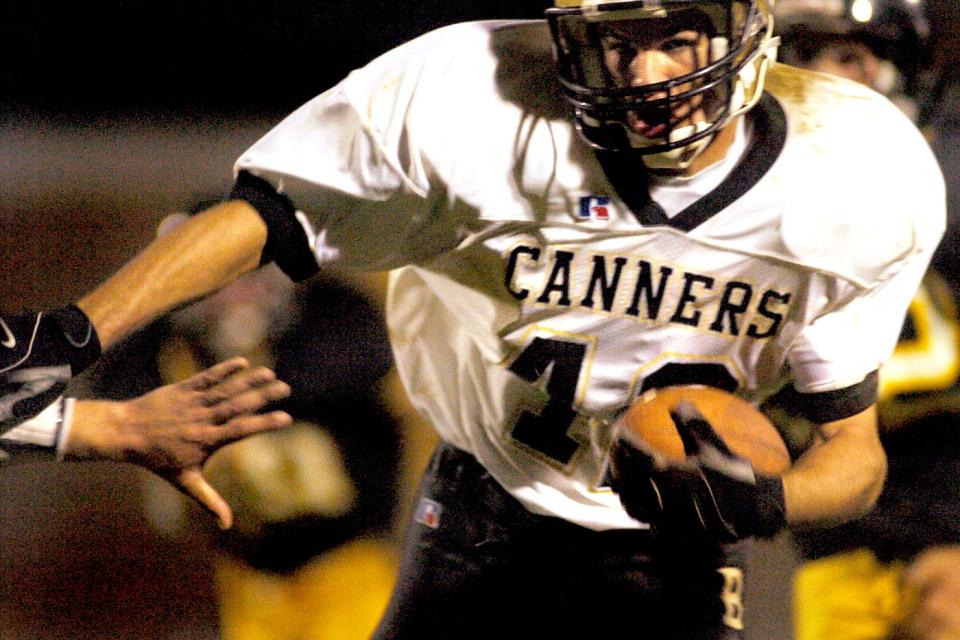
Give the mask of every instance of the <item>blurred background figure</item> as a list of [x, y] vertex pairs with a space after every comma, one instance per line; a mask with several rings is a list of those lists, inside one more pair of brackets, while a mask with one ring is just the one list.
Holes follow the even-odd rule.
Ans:
[[[375, 291], [365, 290], [361, 284], [328, 275], [297, 286], [273, 265], [245, 276], [216, 295], [169, 315], [108, 352], [87, 378], [90, 393], [125, 397], [163, 381], [179, 380], [231, 353], [274, 368], [292, 388], [291, 398], [281, 406], [294, 417], [294, 425], [278, 437], [256, 437], [218, 452], [205, 467], [208, 479], [235, 508], [235, 527], [225, 533], [206, 527], [214, 543], [213, 572], [218, 597], [223, 640], [349, 640], [369, 637], [381, 614], [393, 583], [395, 567], [394, 522], [404, 474], [398, 421], [404, 417], [389, 380], [392, 360]], [[178, 495], [145, 475], [143, 482], [145, 508], [155, 528], [175, 538], [186, 529], [204, 526]], [[173, 215], [161, 224], [161, 234], [185, 218]]]
[[[881, 370], [880, 422], [889, 461], [889, 479], [875, 509], [864, 519], [832, 529], [795, 534], [795, 540], [803, 560], [793, 580], [796, 640], [960, 639], [960, 364], [960, 331], [956, 309], [956, 252], [941, 250], [912, 304], [893, 358]], [[949, 85], [929, 72], [929, 26], [920, 0], [778, 0], [776, 22], [783, 41], [778, 59], [786, 63], [855, 80], [887, 96], [924, 130], [936, 150], [945, 122], [954, 120], [940, 98]], [[812, 435], [796, 421], [788, 421], [792, 443], [800, 449]], [[955, 229], [956, 209], [951, 212], [952, 233]], [[956, 192], [946, 171], [949, 191]], [[779, 399], [789, 408], [789, 398]]]
[[916, 97], [931, 83], [926, 71], [929, 61], [927, 45], [930, 31], [921, 0], [778, 0], [775, 4], [775, 27], [782, 39], [777, 59], [786, 64], [844, 77], [861, 83], [888, 97], [916, 121], [919, 114]]

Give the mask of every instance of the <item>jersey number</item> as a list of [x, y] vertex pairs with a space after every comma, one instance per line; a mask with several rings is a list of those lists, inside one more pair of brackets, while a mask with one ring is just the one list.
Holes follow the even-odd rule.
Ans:
[[571, 460], [579, 446], [567, 433], [576, 415], [573, 408], [579, 376], [586, 353], [586, 346], [572, 342], [536, 337], [510, 366], [511, 371], [525, 380], [535, 382], [549, 371], [549, 378], [546, 385], [548, 401], [540, 414], [524, 411], [513, 427], [512, 435], [515, 440], [564, 465]]

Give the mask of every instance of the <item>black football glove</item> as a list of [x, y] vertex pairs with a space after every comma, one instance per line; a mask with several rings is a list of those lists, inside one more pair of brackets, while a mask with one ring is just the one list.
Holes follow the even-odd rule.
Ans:
[[0, 317], [0, 433], [36, 415], [63, 393], [70, 379], [95, 361], [100, 355], [100, 343], [92, 323], [78, 307], [72, 305], [50, 312], [32, 312]]
[[633, 518], [650, 523], [655, 535], [677, 539], [706, 539], [713, 542], [728, 543], [752, 536], [771, 537], [786, 525], [783, 485], [780, 477], [757, 475], [749, 461], [732, 453], [706, 420], [692, 404], [682, 402], [671, 413], [688, 458], [681, 462], [670, 461], [623, 436], [618, 439], [611, 452], [611, 466], [613, 486], [626, 510]]

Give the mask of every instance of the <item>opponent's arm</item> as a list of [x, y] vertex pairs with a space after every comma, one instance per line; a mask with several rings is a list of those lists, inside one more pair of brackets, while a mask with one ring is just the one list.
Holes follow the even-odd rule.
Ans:
[[861, 412], [843, 419], [818, 425], [814, 443], [782, 476], [788, 523], [792, 525], [824, 525], [837, 524], [863, 515], [872, 508], [881, 491], [886, 475], [886, 456], [879, 439], [876, 406], [874, 405]]

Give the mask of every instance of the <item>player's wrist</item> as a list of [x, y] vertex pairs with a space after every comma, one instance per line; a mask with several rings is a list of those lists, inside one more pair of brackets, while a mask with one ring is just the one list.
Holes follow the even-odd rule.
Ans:
[[125, 461], [125, 452], [132, 446], [124, 435], [128, 430], [124, 428], [127, 417], [125, 410], [126, 402], [100, 401], [87, 400], [76, 403], [73, 409], [69, 435], [62, 444], [60, 452], [62, 459], [74, 461], [89, 460], [102, 460]]

